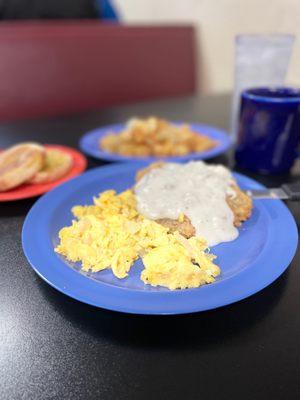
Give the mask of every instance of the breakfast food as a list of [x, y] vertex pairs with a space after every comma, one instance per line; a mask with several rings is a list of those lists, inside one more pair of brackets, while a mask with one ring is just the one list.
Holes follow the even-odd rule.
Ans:
[[222, 242], [233, 240], [238, 236], [237, 227], [250, 217], [252, 209], [252, 200], [239, 187], [228, 169], [220, 165], [208, 165], [201, 161], [184, 164], [166, 163], [155, 163], [144, 169], [139, 171], [136, 178], [137, 182], [135, 189], [138, 211], [145, 216], [158, 222], [167, 227], [172, 231], [178, 230], [183, 236], [188, 238], [195, 235], [205, 237], [210, 247]]
[[191, 288], [214, 282], [221, 270], [214, 263], [215, 256], [210, 253], [208, 247], [223, 242], [233, 240], [238, 236], [237, 226], [250, 216], [252, 207], [251, 199], [241, 191], [229, 170], [222, 166], [208, 165], [200, 161], [186, 164], [158, 163], [138, 172], [136, 186], [117, 195], [114, 190], [105, 191], [96, 198], [93, 205], [73, 207], [72, 212], [76, 219], [72, 221], [72, 225], [62, 228], [59, 233], [59, 244], [54, 250], [73, 262], [80, 262], [83, 270], [95, 272], [110, 268], [115, 276], [121, 279], [127, 277], [133, 264], [138, 258], [142, 259], [144, 267], [141, 273], [141, 279], [145, 284], [165, 286], [170, 289], [178, 289]]
[[139, 157], [152, 156], [160, 157], [173, 156], [181, 156], [197, 152], [203, 152], [216, 146], [216, 141], [203, 134], [195, 133], [187, 124], [177, 125], [171, 123], [165, 120], [154, 117], [150, 117], [145, 119], [133, 119], [129, 120], [124, 130], [119, 133], [111, 133], [103, 137], [100, 142], [100, 147], [108, 152], [119, 154], [125, 156], [135, 156]]
[[0, 154], [0, 191], [6, 191], [22, 184], [33, 178], [38, 171], [42, 168], [45, 157], [45, 151], [44, 147], [36, 143], [23, 143], [14, 146], [5, 151]]
[[72, 165], [72, 157], [68, 154], [57, 149], [46, 149], [46, 155], [44, 164], [40, 171], [37, 172], [34, 176], [28, 183], [37, 184], [52, 182], [64, 176], [70, 169]]
[[[166, 227], [173, 232], [177, 231], [186, 238], [191, 238], [189, 237], [195, 236], [195, 229], [191, 223], [190, 219], [186, 215], [182, 214], [182, 215], [179, 219], [161, 218], [156, 220], [156, 222]], [[144, 168], [139, 170], [136, 175], [136, 182], [138, 182], [153, 169], [157, 169], [165, 165], [165, 162], [160, 161], [153, 163], [148, 166]]]
[[138, 213], [136, 206], [136, 199], [132, 190], [128, 190], [117, 195], [115, 191], [109, 190], [102, 193], [98, 198], [94, 198], [94, 205], [88, 206], [75, 206], [72, 211], [77, 220], [72, 221], [72, 225], [61, 229], [59, 233], [60, 242], [54, 250], [73, 262], [81, 262], [82, 270], [96, 272], [110, 268], [116, 277], [121, 279], [127, 276], [134, 261], [141, 257], [144, 265], [144, 269], [141, 274], [142, 281], [146, 284], [165, 286], [170, 289], [179, 289], [197, 287], [204, 284], [213, 282], [220, 273], [219, 267], [213, 263], [215, 257], [209, 253], [204, 239], [196, 237], [186, 239], [177, 232], [172, 233], [165, 227], [144, 217]]
[[40, 184], [52, 182], [64, 176], [70, 169], [72, 167], [73, 161], [72, 157], [67, 153], [59, 149], [50, 147], [51, 148], [45, 147], [37, 143], [28, 143], [21, 143], [10, 148], [0, 153], [0, 192], [9, 191], [7, 190], [13, 189], [23, 184]]

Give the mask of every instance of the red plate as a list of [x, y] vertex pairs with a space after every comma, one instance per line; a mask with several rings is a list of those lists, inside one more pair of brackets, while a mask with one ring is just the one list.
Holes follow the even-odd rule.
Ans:
[[64, 182], [69, 180], [83, 172], [86, 169], [87, 161], [84, 155], [78, 151], [72, 148], [64, 146], [58, 145], [44, 145], [48, 148], [58, 149], [66, 153], [71, 155], [73, 159], [73, 165], [69, 172], [60, 179], [54, 181], [49, 183], [41, 184], [24, 184], [12, 189], [5, 192], [0, 192], [0, 202], [19, 200], [32, 197], [38, 196], [47, 192]]

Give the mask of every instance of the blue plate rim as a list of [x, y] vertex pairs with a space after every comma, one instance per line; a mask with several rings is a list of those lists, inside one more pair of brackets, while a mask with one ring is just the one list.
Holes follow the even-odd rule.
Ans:
[[[138, 314], [155, 314], [159, 315], [192, 313], [216, 308], [230, 304], [252, 295], [270, 284], [280, 276], [289, 265], [296, 251], [298, 242], [298, 232], [296, 224], [292, 215], [286, 206], [280, 200], [272, 200], [272, 203], [264, 203], [263, 207], [267, 212], [269, 207], [275, 207], [282, 217], [270, 231], [271, 239], [264, 247], [263, 252], [253, 263], [263, 262], [274, 263], [278, 267], [261, 269], [255, 265], [241, 271], [234, 276], [197, 289], [189, 289], [178, 291], [151, 292], [115, 286], [104, 282], [100, 282], [89, 278], [71, 268], [54, 253], [53, 246], [43, 253], [43, 247], [46, 242], [37, 244], [45, 232], [40, 228], [48, 229], [42, 224], [46, 222], [39, 215], [40, 211], [45, 214], [45, 206], [49, 214], [49, 202], [52, 209], [59, 203], [61, 197], [65, 197], [73, 191], [77, 181], [84, 180], [93, 180], [94, 176], [106, 176], [125, 168], [129, 170], [140, 167], [140, 163], [135, 164], [118, 164], [92, 169], [54, 189], [40, 198], [33, 206], [25, 219], [22, 231], [22, 244], [25, 255], [34, 271], [45, 281], [54, 288], [69, 296], [85, 303], [115, 311]], [[222, 300], [208, 302], [210, 288], [225, 285], [229, 291], [235, 294]], [[265, 188], [261, 184], [243, 175], [235, 173], [235, 177], [254, 188]], [[140, 308], [132, 304], [142, 296], [147, 302], [151, 297], [151, 302], [155, 301], [155, 307]], [[53, 266], [52, 262], [61, 268], [58, 275], [50, 268], [43, 268], [48, 259], [44, 256], [50, 257], [48, 264]], [[258, 274], [254, 285], [247, 285], [249, 273], [253, 276], [253, 267]], [[242, 278], [245, 285], [243, 292], [240, 286], [233, 286], [237, 277]], [[194, 305], [190, 301], [199, 297], [199, 292], [206, 302]], [[122, 304], [114, 304], [110, 299], [124, 295]], [[159, 307], [166, 300], [175, 302], [175, 307]], [[286, 238], [285, 232], [289, 229], [289, 245], [281, 251]], [[36, 235], [36, 242], [32, 240], [32, 232]], [[282, 257], [278, 265], [278, 253]], [[101, 289], [101, 294], [99, 302], [99, 293]], [[178, 298], [184, 299], [178, 302]]]
[[226, 131], [218, 127], [206, 124], [192, 122], [170, 121], [175, 124], [179, 124], [188, 123], [197, 133], [197, 130], [201, 131], [205, 134], [219, 141], [219, 145], [214, 148], [203, 152], [193, 153], [184, 156], [164, 157], [132, 157], [109, 153], [99, 148], [100, 147], [91, 146], [89, 142], [92, 140], [98, 140], [112, 131], [118, 132], [125, 127], [125, 123], [113, 124], [99, 127], [85, 133], [79, 140], [79, 147], [84, 153], [95, 158], [111, 162], [154, 162], [159, 160], [170, 161], [177, 161], [177, 162], [193, 160], [209, 159], [217, 156], [229, 150], [233, 144], [232, 139]]

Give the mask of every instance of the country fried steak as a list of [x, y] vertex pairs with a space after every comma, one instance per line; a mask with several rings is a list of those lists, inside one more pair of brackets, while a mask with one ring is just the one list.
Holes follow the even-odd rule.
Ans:
[[[226, 199], [227, 203], [232, 211], [234, 215], [234, 226], [238, 227], [251, 216], [252, 209], [253, 207], [252, 200], [246, 193], [242, 191], [236, 183], [233, 183], [231, 186], [235, 194], [234, 196], [227, 196]], [[155, 221], [170, 229], [171, 232], [178, 231], [183, 237], [189, 238], [195, 235], [195, 229], [190, 220], [186, 215], [182, 221], [165, 218]], [[161, 168], [165, 163], [161, 161], [153, 163], [147, 167], [142, 169], [137, 172], [136, 177], [136, 183], [145, 175], [154, 169]]]

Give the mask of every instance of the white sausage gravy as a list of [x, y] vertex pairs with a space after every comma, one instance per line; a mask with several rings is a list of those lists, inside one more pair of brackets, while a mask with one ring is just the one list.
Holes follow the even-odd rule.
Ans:
[[233, 213], [226, 201], [226, 196], [235, 196], [235, 191], [230, 187], [234, 180], [229, 170], [221, 165], [208, 165], [201, 161], [196, 161], [183, 164], [167, 163], [161, 167], [152, 170], [142, 177], [135, 187], [135, 193], [137, 201], [137, 207], [139, 212], [146, 217], [153, 220], [163, 218], [178, 219], [181, 213], [187, 216], [196, 230], [196, 235], [205, 238], [209, 246], [213, 246], [219, 243], [234, 240], [238, 235], [238, 230], [233, 226], [234, 217]]

